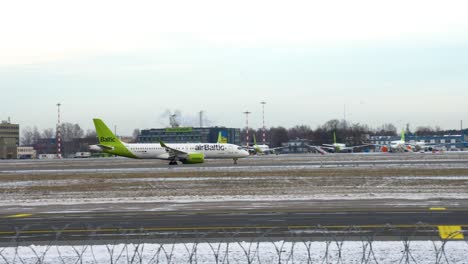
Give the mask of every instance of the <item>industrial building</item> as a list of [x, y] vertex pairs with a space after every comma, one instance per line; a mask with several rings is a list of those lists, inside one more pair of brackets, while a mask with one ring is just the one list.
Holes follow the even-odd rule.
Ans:
[[305, 139], [294, 139], [282, 144], [283, 149], [282, 149], [278, 152], [286, 154], [291, 153], [303, 153], [316, 152], [309, 146], [311, 145], [309, 140]]
[[36, 159], [37, 155], [36, 150], [31, 146], [18, 146], [17, 149], [17, 159]]
[[19, 124], [11, 124], [10, 120], [6, 121], [2, 121], [0, 124], [0, 159], [17, 159], [17, 148], [19, 145]]
[[139, 143], [157, 143], [161, 140], [166, 143], [216, 143], [220, 132], [227, 138], [227, 142], [233, 144], [240, 145], [240, 128], [210, 127], [173, 127], [175, 128], [147, 129], [141, 130], [138, 140]]

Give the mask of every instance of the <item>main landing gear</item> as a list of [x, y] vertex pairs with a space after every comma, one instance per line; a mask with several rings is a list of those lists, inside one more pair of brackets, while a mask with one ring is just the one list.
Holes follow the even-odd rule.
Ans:
[[237, 161], [238, 159], [237, 158], [233, 158], [233, 164], [236, 165], [237, 165]]
[[178, 165], [177, 161], [173, 160], [172, 159], [169, 163], [169, 165]]

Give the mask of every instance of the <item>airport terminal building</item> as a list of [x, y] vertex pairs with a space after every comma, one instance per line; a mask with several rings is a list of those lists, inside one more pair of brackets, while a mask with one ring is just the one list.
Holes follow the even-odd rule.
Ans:
[[140, 134], [138, 137], [138, 143], [157, 143], [161, 140], [166, 143], [216, 143], [220, 132], [227, 137], [227, 143], [240, 145], [240, 128], [210, 127], [176, 127], [174, 128], [150, 129], [141, 130]]

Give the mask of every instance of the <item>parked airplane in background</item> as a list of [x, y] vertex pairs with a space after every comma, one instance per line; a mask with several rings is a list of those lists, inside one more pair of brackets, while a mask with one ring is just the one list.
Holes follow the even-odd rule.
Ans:
[[332, 144], [322, 144], [322, 146], [319, 146], [320, 148], [325, 149], [329, 151], [337, 153], [338, 152], [346, 151], [350, 151], [352, 152], [357, 148], [361, 148], [365, 147], [372, 146], [372, 144], [367, 144], [355, 146], [346, 146], [346, 144], [342, 143], [337, 143], [336, 136], [336, 132], [333, 133], [333, 137], [334, 143]]
[[405, 132], [406, 131], [402, 130], [400, 140], [391, 141], [389, 145], [387, 146], [381, 146], [381, 151], [384, 152], [411, 152], [413, 151], [413, 147], [405, 141]]
[[260, 155], [273, 154], [278, 154], [277, 151], [283, 149], [288, 147], [282, 147], [270, 148], [268, 145], [264, 144], [258, 145], [256, 141], [256, 137], [255, 134], [253, 135], [254, 145], [252, 146], [247, 146], [246, 148], [250, 151]]
[[92, 151], [100, 151], [111, 154], [130, 158], [143, 159], [156, 159], [169, 160], [169, 165], [177, 165], [178, 160], [185, 164], [203, 163], [205, 159], [233, 159], [235, 164], [237, 164], [237, 159], [249, 156], [248, 152], [240, 147], [232, 144], [204, 143], [165, 144], [164, 142], [143, 144], [133, 144], [121, 142], [104, 123], [101, 119], [93, 119], [99, 143], [100, 144], [89, 146]]
[[228, 131], [219, 131], [218, 136], [217, 143], [224, 144], [228, 143], [227, 132]]
[[421, 142], [410, 143], [405, 141], [405, 133], [404, 129], [401, 133], [401, 137], [400, 140], [392, 141], [391, 141], [389, 145], [381, 145], [381, 151], [384, 152], [410, 152], [421, 151], [423, 152], [427, 150], [432, 151], [432, 150], [441, 149], [449, 145], [453, 145], [453, 143], [426, 143], [421, 141]]

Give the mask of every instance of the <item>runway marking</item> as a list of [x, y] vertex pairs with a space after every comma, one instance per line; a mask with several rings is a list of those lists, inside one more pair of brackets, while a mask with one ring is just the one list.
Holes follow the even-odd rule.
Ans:
[[443, 207], [431, 207], [433, 208], [428, 208], [432, 211], [442, 211], [447, 209]]
[[22, 218], [32, 216], [32, 214], [14, 214], [16, 215], [11, 215], [5, 217], [7, 218]]
[[[388, 228], [388, 225], [360, 225], [356, 226], [342, 225], [331, 225], [329, 226], [319, 226], [321, 227], [313, 226], [253, 226], [249, 227], [241, 226], [228, 226], [206, 227], [158, 227], [136, 228], [117, 228], [95, 229], [76, 229], [60, 230], [61, 233], [86, 233], [115, 232], [160, 231], [186, 231], [209, 230], [228, 230], [251, 229], [278, 229], [282, 228], [293, 229], [313, 229], [322, 230], [326, 229], [367, 228], [373, 229], [378, 228]], [[457, 226], [447, 226], [452, 228], [450, 234], [452, 234], [451, 239], [455, 239], [453, 237], [457, 237], [456, 239], [463, 239], [462, 227], [468, 227], [468, 224]], [[40, 234], [55, 233], [59, 230], [24, 230], [19, 232], [22, 234]], [[391, 228], [417, 228], [422, 226], [420, 225], [409, 225], [392, 225]], [[13, 235], [17, 233], [14, 231], [0, 231], [0, 235]], [[428, 227], [438, 228], [441, 226], [433, 225], [425, 225]], [[454, 231], [459, 232], [455, 236]], [[461, 234], [461, 238], [459, 238], [458, 234]], [[451, 227], [456, 227], [456, 229]]]
[[439, 232], [441, 239], [456, 240], [463, 240], [464, 238], [463, 232], [461, 226], [438, 226]]

